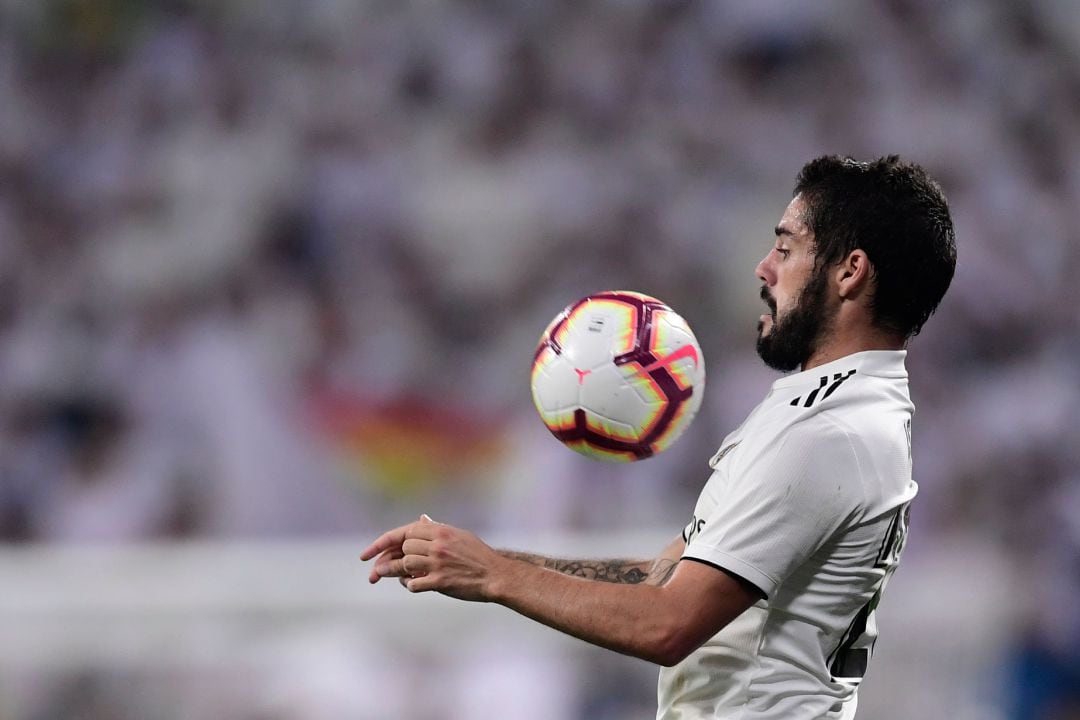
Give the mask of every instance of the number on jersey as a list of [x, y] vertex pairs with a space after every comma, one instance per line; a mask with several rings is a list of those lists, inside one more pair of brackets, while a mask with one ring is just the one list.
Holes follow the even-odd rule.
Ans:
[[894, 572], [907, 539], [910, 513], [910, 503], [905, 503], [897, 508], [888, 526], [875, 562], [875, 568], [885, 570], [870, 600], [860, 609], [844, 634], [838, 646], [828, 658], [830, 672], [834, 680], [858, 685], [864, 675], [877, 637], [875, 612], [890, 576]]

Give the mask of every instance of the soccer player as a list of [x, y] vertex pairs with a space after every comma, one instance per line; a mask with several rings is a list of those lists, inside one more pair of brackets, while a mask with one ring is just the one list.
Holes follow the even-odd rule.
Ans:
[[875, 609], [906, 542], [909, 506], [918, 489], [912, 475], [910, 439], [912, 412], [905, 366], [906, 345], [937, 307], [952, 280], [956, 256], [953, 226], [944, 195], [923, 169], [892, 156], [866, 163], [829, 155], [807, 163], [797, 177], [794, 195], [775, 229], [775, 242], [755, 269], [769, 311], [760, 318], [756, 350], [767, 365], [790, 374], [778, 380], [741, 426], [725, 438], [710, 462], [712, 472], [681, 535], [653, 560], [566, 560], [492, 549], [471, 533], [423, 518], [385, 533], [364, 551], [362, 559], [376, 558], [369, 580], [396, 576], [412, 592], [436, 591], [462, 600], [495, 602], [583, 640], [660, 664], [658, 719], [750, 718], [789, 719], [853, 718], [860, 683], [876, 638]]

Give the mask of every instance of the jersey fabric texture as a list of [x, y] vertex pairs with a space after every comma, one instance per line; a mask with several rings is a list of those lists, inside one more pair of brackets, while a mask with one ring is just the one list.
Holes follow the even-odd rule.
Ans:
[[914, 408], [909, 397], [904, 351], [867, 351], [777, 380], [762, 403], [726, 438], [710, 462], [713, 471], [697, 501], [693, 518], [682, 534], [687, 543], [683, 558], [715, 566], [755, 585], [765, 596], [677, 666], [661, 670], [658, 686], [659, 720], [853, 718], [856, 694], [877, 634], [873, 613], [907, 539], [907, 508], [918, 490], [911, 473], [910, 423]]

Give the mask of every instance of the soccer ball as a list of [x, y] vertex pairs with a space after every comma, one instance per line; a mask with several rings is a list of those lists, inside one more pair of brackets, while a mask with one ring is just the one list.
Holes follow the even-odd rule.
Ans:
[[584, 455], [614, 462], [634, 461], [650, 457], [668, 448], [687, 428], [701, 405], [706, 374], [701, 349], [687, 322], [663, 302], [643, 294], [627, 291], [609, 291], [590, 295], [568, 306], [546, 327], [535, 353], [531, 376], [532, 397], [547, 430], [566, 445]]

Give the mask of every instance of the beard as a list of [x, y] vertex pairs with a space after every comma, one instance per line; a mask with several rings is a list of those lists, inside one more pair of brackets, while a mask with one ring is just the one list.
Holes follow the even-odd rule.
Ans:
[[800, 367], [811, 357], [831, 320], [827, 305], [827, 275], [823, 268], [813, 273], [801, 290], [792, 309], [782, 318], [778, 318], [776, 304], [764, 286], [761, 291], [762, 298], [769, 305], [773, 320], [771, 332], [767, 335], [762, 334], [764, 323], [759, 321], [756, 348], [758, 354], [767, 366], [778, 371], [788, 372]]

